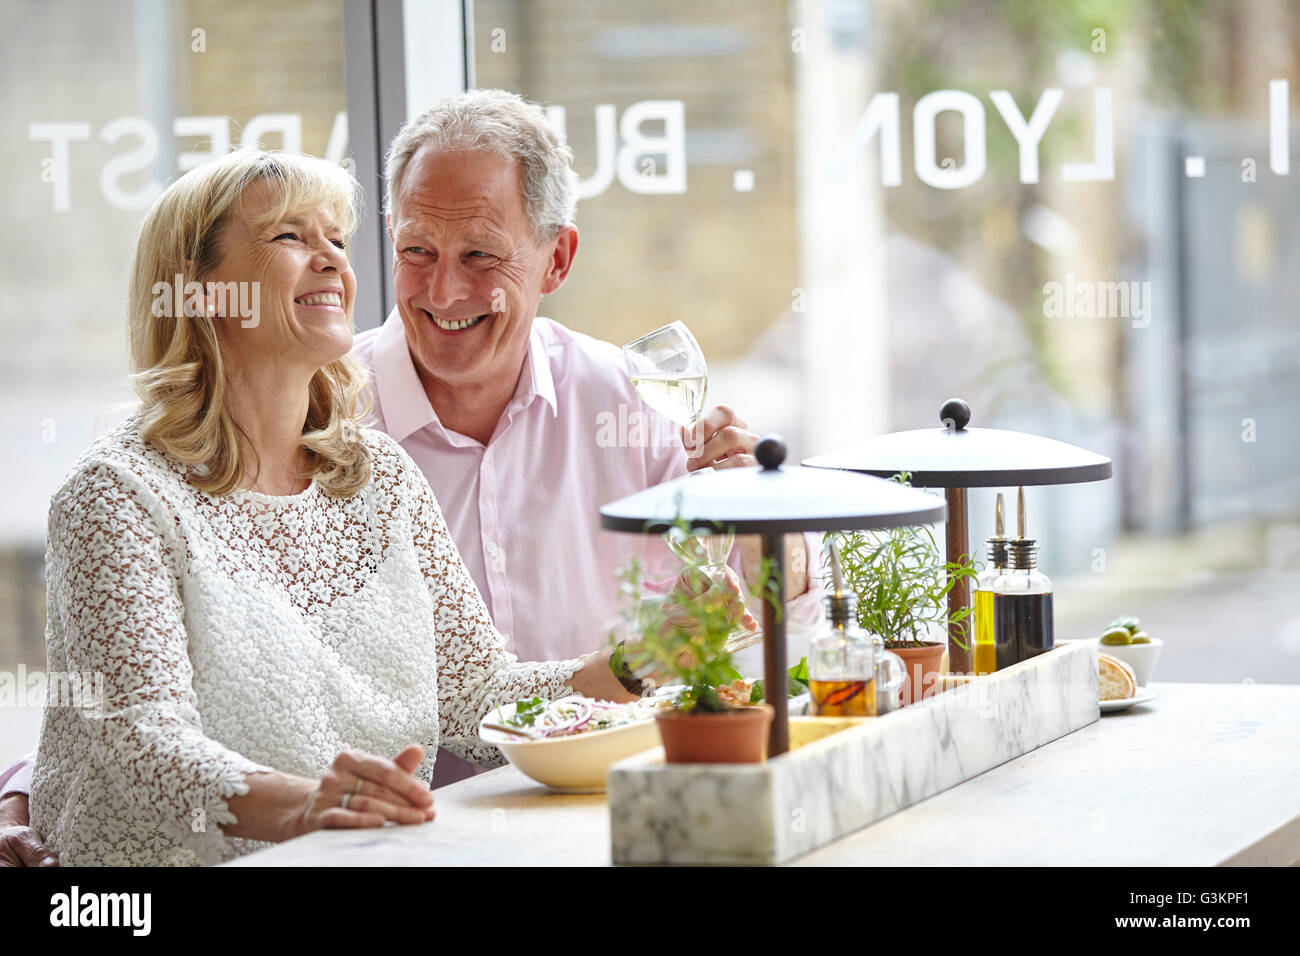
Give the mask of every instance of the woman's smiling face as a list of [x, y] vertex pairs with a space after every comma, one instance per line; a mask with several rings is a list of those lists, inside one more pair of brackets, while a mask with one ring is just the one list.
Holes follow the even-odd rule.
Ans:
[[[245, 190], [233, 214], [223, 226], [218, 243], [220, 258], [213, 270], [199, 278], [208, 292], [208, 305], [217, 317], [218, 336], [225, 359], [242, 363], [267, 361], [320, 368], [347, 354], [352, 344], [352, 316], [356, 286], [355, 277], [344, 249], [345, 235], [328, 211], [319, 208], [293, 209], [275, 219], [279, 204], [266, 183], [256, 183]], [[255, 319], [239, 316], [229, 302], [233, 294], [254, 305]], [[224, 292], [225, 304], [214, 300], [213, 292]]]

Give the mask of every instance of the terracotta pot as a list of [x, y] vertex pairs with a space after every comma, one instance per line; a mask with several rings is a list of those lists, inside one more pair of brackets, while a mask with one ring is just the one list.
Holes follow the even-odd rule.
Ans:
[[660, 711], [655, 715], [667, 763], [742, 763], [761, 762], [765, 760], [770, 726], [774, 716], [774, 710], [770, 704], [748, 706], [721, 713], [691, 713], [674, 710]]
[[907, 670], [907, 677], [901, 690], [900, 701], [903, 706], [938, 693], [942, 658], [948, 646], [944, 643], [932, 643], [919, 647], [900, 647], [886, 644], [888, 649], [902, 658]]

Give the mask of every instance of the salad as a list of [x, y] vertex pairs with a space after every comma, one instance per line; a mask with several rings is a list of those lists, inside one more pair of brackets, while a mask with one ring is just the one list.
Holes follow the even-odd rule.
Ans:
[[[713, 689], [721, 703], [732, 709], [763, 703], [765, 699], [764, 683], [762, 679], [747, 680], [736, 675], [729, 683], [716, 685]], [[787, 698], [795, 698], [809, 693], [809, 678], [807, 658], [805, 657], [788, 670], [787, 691]], [[679, 697], [688, 692], [689, 688], [679, 685], [668, 685], [661, 689], [661, 706], [667, 703], [666, 698]]]
[[[788, 669], [787, 696], [793, 698], [809, 692], [809, 684], [810, 680], [807, 657], [802, 657], [799, 663]], [[750, 694], [748, 703], [759, 703], [765, 700], [765, 695], [762, 680], [755, 680], [749, 690]], [[743, 690], [740, 686], [744, 681], [735, 681], [731, 686], [738, 695]]]
[[501, 715], [503, 725], [528, 729], [533, 737], [540, 736], [550, 739], [608, 730], [650, 719], [653, 715], [653, 703], [646, 701], [638, 701], [622, 704], [574, 695], [550, 702], [538, 697], [516, 701], [513, 713]]

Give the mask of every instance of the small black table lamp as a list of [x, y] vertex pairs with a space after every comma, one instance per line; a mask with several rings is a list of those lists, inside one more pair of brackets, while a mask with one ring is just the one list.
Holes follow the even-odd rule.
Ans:
[[[917, 487], [945, 489], [948, 507], [946, 550], [949, 562], [969, 554], [966, 489], [973, 487], [995, 487], [1062, 484], [1109, 479], [1112, 475], [1111, 459], [1067, 443], [1017, 431], [967, 427], [971, 418], [970, 406], [961, 399], [949, 399], [939, 410], [941, 426], [889, 433], [806, 459], [802, 464], [814, 468], [846, 470], [885, 478], [909, 471], [911, 484]], [[969, 637], [964, 651], [961, 646], [964, 624], [949, 622], [949, 668], [955, 672], [970, 672]], [[950, 616], [969, 605], [968, 581], [962, 578], [949, 594]]]

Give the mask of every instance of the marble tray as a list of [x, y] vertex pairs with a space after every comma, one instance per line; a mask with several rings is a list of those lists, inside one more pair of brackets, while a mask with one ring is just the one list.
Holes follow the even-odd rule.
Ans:
[[1097, 643], [1080, 641], [1060, 643], [1053, 651], [983, 678], [945, 678], [940, 692], [919, 703], [880, 717], [853, 719], [803, 717], [790, 720], [792, 750], [761, 764], [666, 765], [660, 748], [614, 763], [607, 776], [613, 859], [615, 863], [781, 864], [1098, 720]]

